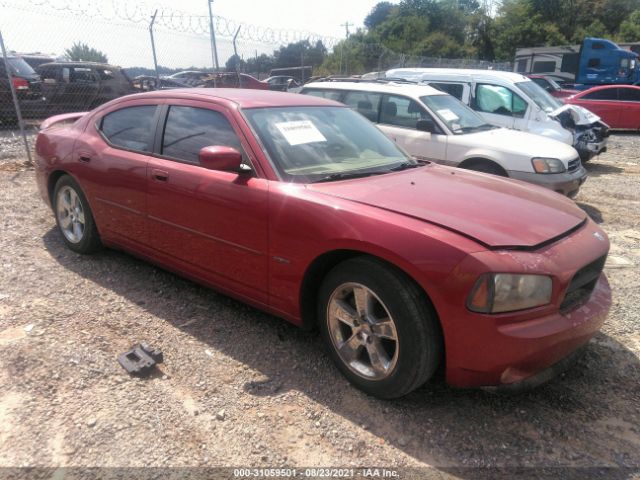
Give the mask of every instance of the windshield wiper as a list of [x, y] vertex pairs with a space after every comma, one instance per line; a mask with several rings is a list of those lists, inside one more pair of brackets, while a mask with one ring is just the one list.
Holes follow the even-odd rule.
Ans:
[[423, 163], [404, 162], [399, 165], [395, 167], [389, 169], [388, 171], [400, 171], [413, 168], [424, 166], [424, 163]]
[[486, 123], [488, 124], [483, 124], [478, 126], [474, 126], [462, 127], [455, 130], [454, 129], [454, 133], [470, 133], [476, 131], [488, 130], [498, 128], [500, 128], [490, 124]]
[[338, 180], [357, 178], [359, 178], [387, 173], [387, 171], [376, 171], [374, 172], [349, 172], [333, 173], [312, 182], [310, 183], [317, 183]]

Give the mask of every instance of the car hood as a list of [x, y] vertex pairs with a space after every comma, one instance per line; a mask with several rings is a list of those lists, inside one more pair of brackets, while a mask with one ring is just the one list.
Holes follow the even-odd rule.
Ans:
[[467, 236], [490, 248], [532, 248], [562, 236], [586, 220], [586, 214], [570, 200], [549, 190], [521, 182], [471, 171], [429, 164], [423, 167], [400, 172], [349, 180], [311, 184], [307, 188], [319, 193], [375, 207], [428, 222]]
[[600, 121], [600, 117], [594, 114], [590, 111], [582, 107], [575, 105], [566, 104], [548, 114], [552, 118], [559, 118], [563, 112], [568, 112], [576, 125], [590, 125], [599, 121]]
[[524, 156], [528, 158], [537, 157], [557, 158], [564, 161], [565, 165], [570, 160], [572, 160], [578, 156], [577, 152], [572, 146], [551, 138], [520, 131], [503, 128], [483, 131], [450, 137], [461, 143], [465, 143], [470, 146], [478, 146], [487, 147], [512, 155]]

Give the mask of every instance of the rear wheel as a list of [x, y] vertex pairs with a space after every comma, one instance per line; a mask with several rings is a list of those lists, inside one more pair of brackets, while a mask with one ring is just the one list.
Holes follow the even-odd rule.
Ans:
[[319, 293], [318, 318], [325, 343], [333, 360], [344, 375], [359, 388], [367, 393], [382, 398], [396, 398], [407, 394], [427, 381], [436, 370], [442, 354], [442, 337], [435, 313], [422, 292], [406, 275], [372, 258], [359, 257], [344, 262], [333, 269], [324, 280]]
[[54, 189], [53, 203], [57, 226], [67, 247], [76, 252], [84, 254], [92, 253], [100, 249], [102, 245], [99, 236], [92, 213], [85, 196], [77, 182], [68, 175], [63, 175], [57, 182]]

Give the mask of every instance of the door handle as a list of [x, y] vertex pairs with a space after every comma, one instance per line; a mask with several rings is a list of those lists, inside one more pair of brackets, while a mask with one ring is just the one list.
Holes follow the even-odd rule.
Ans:
[[91, 158], [88, 154], [80, 154], [79, 157], [79, 161], [84, 162], [90, 162]]
[[156, 169], [152, 169], [151, 173], [153, 178], [159, 181], [167, 181], [169, 176], [168, 172], [162, 170]]

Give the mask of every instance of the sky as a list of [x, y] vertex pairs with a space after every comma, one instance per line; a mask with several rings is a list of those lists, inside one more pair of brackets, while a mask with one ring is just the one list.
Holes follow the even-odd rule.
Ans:
[[[8, 49], [20, 52], [41, 52], [60, 55], [74, 42], [81, 41], [107, 54], [110, 62], [123, 66], [154, 66], [147, 22], [154, 10], [158, 9], [158, 24], [154, 31], [158, 63], [170, 67], [210, 67], [212, 62], [208, 31], [208, 15], [207, 0], [147, 0], [141, 1], [119, 0], [0, 0], [0, 28]], [[307, 31], [326, 39], [341, 39], [345, 37], [345, 22], [351, 23], [350, 32], [363, 26], [362, 22], [378, 0], [323, 0], [319, 2], [284, 0], [214, 0], [212, 4], [213, 13], [230, 21], [219, 21], [217, 27], [218, 57], [222, 65], [233, 52], [231, 37], [239, 23], [243, 24], [238, 41], [238, 54], [246, 58], [263, 53], [270, 53], [281, 44], [307, 37]]]

